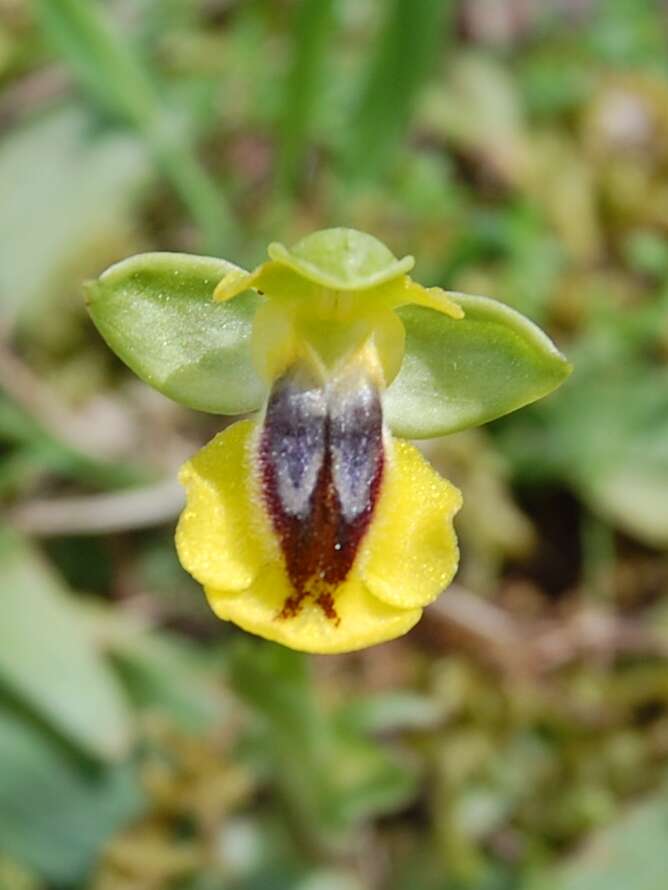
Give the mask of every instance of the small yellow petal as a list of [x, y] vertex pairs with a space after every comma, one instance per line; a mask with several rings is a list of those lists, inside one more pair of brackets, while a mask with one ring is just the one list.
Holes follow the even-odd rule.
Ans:
[[402, 276], [377, 289], [373, 297], [381, 305], [390, 306], [394, 308], [410, 304], [422, 305], [434, 309], [455, 319], [460, 319], [464, 317], [464, 312], [459, 304], [450, 298], [447, 291], [437, 287], [427, 288], [414, 281], [408, 276]]
[[295, 362], [299, 353], [299, 343], [293, 317], [285, 308], [277, 305], [275, 301], [269, 300], [257, 310], [254, 320], [251, 342], [251, 352], [256, 369], [266, 381], [276, 380], [289, 366]]
[[241, 591], [250, 585], [263, 564], [276, 556], [274, 541], [263, 521], [263, 514], [250, 488], [252, 479], [250, 445], [252, 432], [255, 426], [254, 421], [239, 421], [223, 431], [183, 466], [179, 477], [187, 492], [188, 504], [180, 518], [176, 533], [176, 545], [181, 563], [201, 584]]
[[229, 271], [221, 280], [214, 291], [213, 297], [215, 301], [222, 302], [229, 300], [248, 289], [254, 287], [256, 280], [261, 272], [262, 266], [260, 268], [250, 273], [240, 268]]
[[226, 301], [251, 288], [264, 293], [273, 300], [283, 304], [291, 305], [299, 301], [304, 301], [308, 304], [323, 290], [306, 279], [300, 277], [291, 269], [271, 260], [260, 265], [252, 273], [239, 269], [235, 269], [227, 273], [218, 284], [213, 295], [214, 301]]
[[370, 591], [385, 603], [404, 609], [422, 607], [433, 601], [450, 582], [457, 569], [459, 553], [452, 520], [462, 503], [460, 491], [436, 473], [416, 448], [404, 441], [395, 440], [389, 452], [386, 471], [376, 512], [358, 557], [359, 571]]
[[386, 310], [377, 314], [373, 328], [373, 340], [383, 372], [383, 386], [388, 387], [400, 371], [405, 349], [405, 327], [394, 311]]
[[461, 306], [450, 298], [447, 291], [437, 287], [425, 288], [415, 282], [411, 282], [411, 294], [412, 298], [410, 302], [431, 308], [458, 320], [464, 317], [465, 314]]
[[397, 609], [382, 602], [368, 592], [355, 572], [335, 592], [335, 606], [340, 621], [335, 622], [311, 599], [306, 598], [297, 616], [286, 618], [278, 617], [285, 601], [293, 592], [284, 570], [280, 564], [272, 563], [261, 572], [248, 590], [241, 592], [230, 592], [209, 587], [205, 588], [211, 607], [220, 618], [232, 621], [246, 630], [294, 649], [313, 653], [328, 654], [352, 651], [392, 639], [404, 634], [416, 624], [421, 615], [421, 609]]

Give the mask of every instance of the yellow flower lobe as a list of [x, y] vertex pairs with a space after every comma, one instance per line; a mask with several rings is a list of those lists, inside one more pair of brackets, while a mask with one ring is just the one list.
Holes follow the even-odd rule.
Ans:
[[255, 421], [239, 421], [217, 436], [184, 466], [182, 475], [189, 501], [180, 519], [177, 534], [177, 549], [184, 567], [203, 585], [214, 613], [252, 632], [298, 650], [319, 653], [347, 652], [404, 635], [419, 619], [424, 608], [454, 576], [459, 555], [451, 520], [461, 504], [460, 494], [452, 485], [439, 477], [415, 448], [402, 440], [387, 442], [385, 473], [376, 509], [347, 576], [330, 591], [337, 618], [334, 622], [312, 596], [307, 595], [294, 615], [285, 616], [284, 605], [295, 592], [287, 572], [285, 560], [260, 493], [257, 453], [258, 433]]

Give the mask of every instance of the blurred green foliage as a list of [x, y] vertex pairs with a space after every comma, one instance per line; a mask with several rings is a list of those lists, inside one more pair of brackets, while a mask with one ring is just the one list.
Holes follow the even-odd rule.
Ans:
[[[330, 0], [0, 1], [0, 615], [0, 889], [18, 890], [662, 890], [666, 886], [668, 721], [668, 20], [659, 0], [451, 0]], [[313, 228], [355, 226], [416, 257], [420, 281], [503, 299], [548, 328], [576, 365], [574, 376], [550, 399], [488, 427], [424, 445], [431, 460], [464, 490], [465, 506], [458, 524], [464, 554], [459, 580], [406, 639], [355, 655], [307, 660], [215, 622], [174, 556], [171, 534], [182, 499], [173, 477], [178, 464], [217, 431], [220, 420], [175, 406], [132, 378], [104, 346], [84, 314], [80, 282], [138, 250], [209, 251], [251, 267], [274, 238], [289, 244]]]

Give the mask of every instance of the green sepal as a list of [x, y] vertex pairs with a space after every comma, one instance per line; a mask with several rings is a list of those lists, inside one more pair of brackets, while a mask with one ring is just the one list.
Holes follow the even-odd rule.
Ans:
[[350, 228], [331, 228], [311, 233], [289, 249], [277, 241], [269, 245], [268, 254], [272, 260], [293, 270], [298, 277], [326, 288], [337, 290], [365, 290], [399, 277], [412, 269], [414, 265], [414, 258], [410, 255], [398, 260], [385, 245], [373, 236]]
[[436, 437], [485, 423], [541, 398], [559, 386], [571, 371], [571, 366], [547, 336], [527, 318], [504, 304], [488, 298], [448, 293], [465, 311], [464, 319], [456, 320], [431, 309], [412, 305], [397, 310], [406, 330], [406, 350], [399, 374], [387, 391], [384, 402], [385, 419], [395, 434], [411, 438]]
[[267, 389], [252, 365], [249, 346], [253, 316], [264, 298], [253, 292], [247, 291], [224, 303], [213, 302], [212, 296], [215, 287], [225, 274], [237, 268], [224, 260], [173, 253], [147, 253], [130, 258], [111, 267], [97, 280], [86, 285], [87, 304], [92, 319], [110, 348], [143, 380], [173, 400], [198, 410], [223, 414], [237, 414], [255, 410], [263, 404]]

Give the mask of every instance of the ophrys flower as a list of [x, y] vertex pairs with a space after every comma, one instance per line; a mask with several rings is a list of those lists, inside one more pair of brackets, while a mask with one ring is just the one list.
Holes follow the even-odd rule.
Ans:
[[[260, 406], [258, 419], [241, 421], [226, 429], [184, 466], [181, 476], [189, 497], [177, 531], [177, 548], [183, 565], [203, 585], [215, 613], [249, 630], [297, 649], [318, 652], [344, 652], [396, 637], [415, 625], [424, 607], [448, 585], [457, 567], [458, 554], [452, 519], [462, 503], [458, 489], [439, 477], [413, 446], [392, 436], [390, 429], [415, 436], [439, 434], [483, 422], [553, 390], [568, 372], [568, 365], [537, 327], [500, 303], [423, 287], [408, 277], [413, 258], [396, 259], [380, 241], [354, 230], [332, 229], [310, 235], [290, 250], [276, 243], [269, 248], [270, 260], [251, 273], [213, 260], [147, 255], [112, 268], [91, 291], [91, 313], [108, 341], [142, 377], [180, 401], [232, 414]], [[165, 344], [141, 352], [118, 342], [118, 317], [134, 314], [138, 329], [147, 333], [152, 312], [155, 333], [172, 297], [183, 302], [183, 340], [172, 332]], [[147, 304], [128, 312], [130, 293]], [[160, 374], [160, 362], [171, 364], [170, 374]]]

